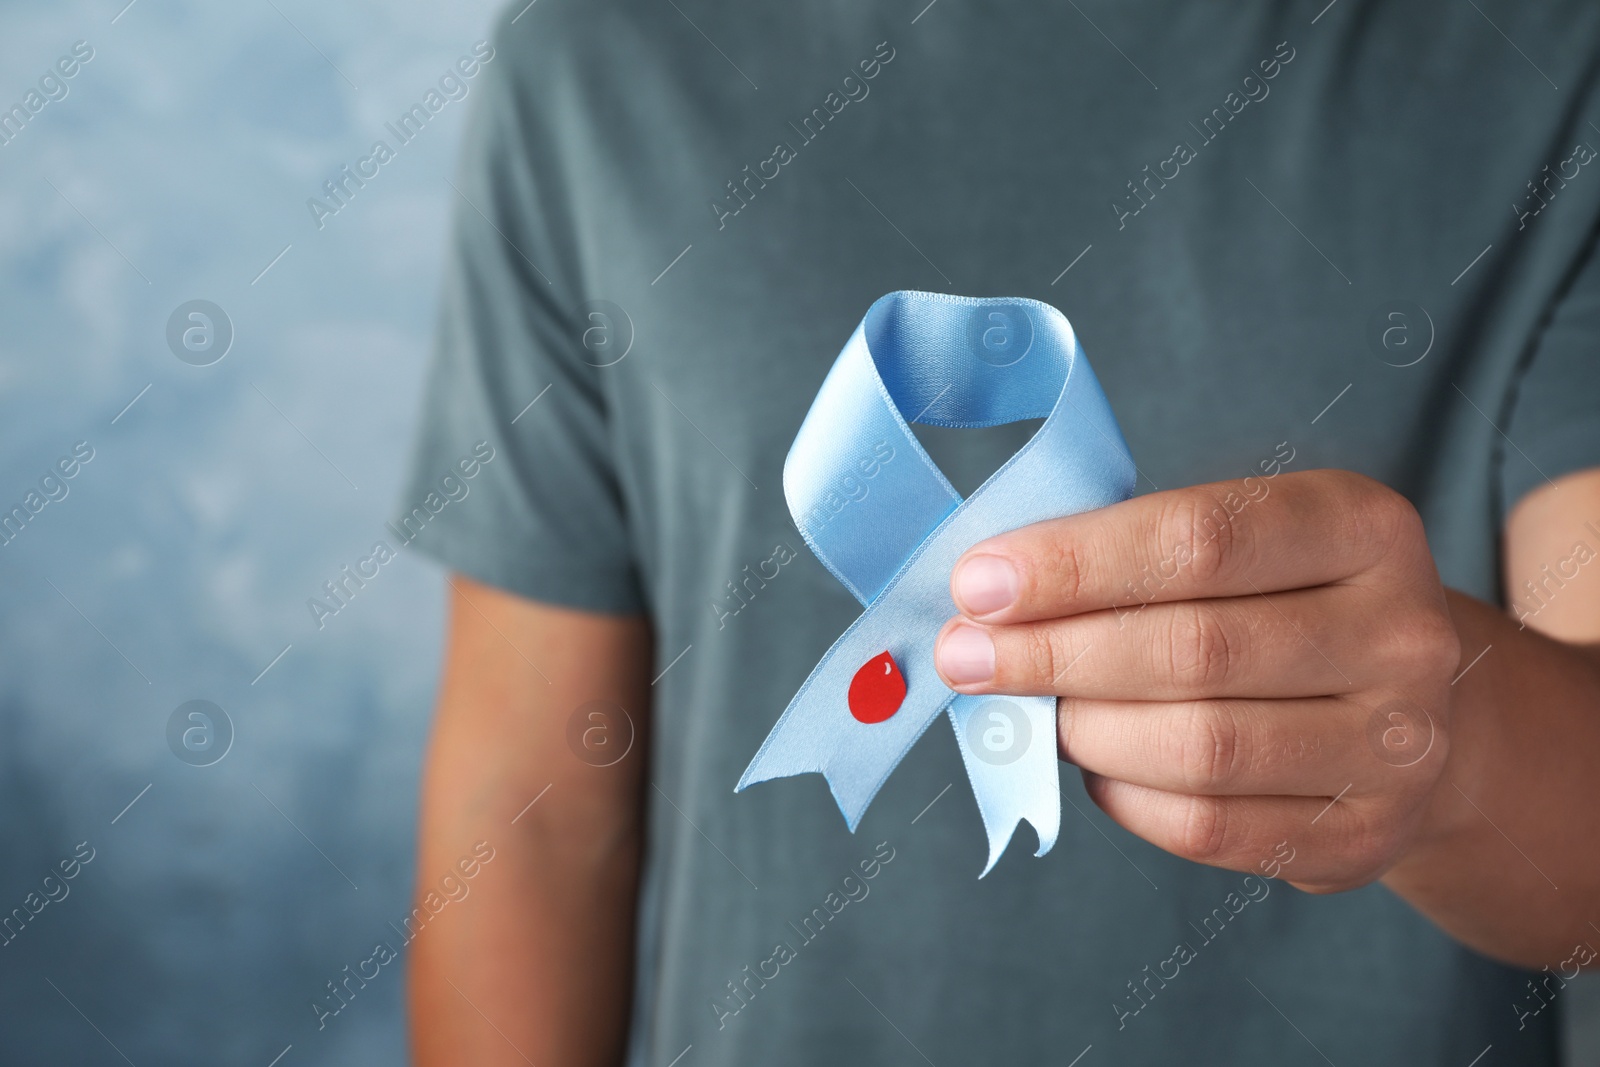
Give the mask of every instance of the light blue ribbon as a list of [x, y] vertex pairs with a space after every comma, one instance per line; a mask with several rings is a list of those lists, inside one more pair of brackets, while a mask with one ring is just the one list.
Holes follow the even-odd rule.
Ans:
[[[936, 716], [947, 708], [989, 839], [988, 874], [1024, 818], [1035, 827], [1043, 856], [1054, 845], [1061, 822], [1054, 697], [958, 696], [942, 683], [934, 667], [934, 638], [956, 611], [948, 589], [952, 568], [963, 552], [981, 540], [1030, 523], [1098, 508], [1131, 497], [1136, 470], [1110, 408], [1064, 315], [1045, 303], [1022, 299], [982, 299], [903, 291], [876, 300], [841, 352], [805, 418], [784, 464], [784, 489], [794, 521], [816, 557], [867, 607], [811, 672], [741, 778], [736, 791], [769, 779], [809, 772], [823, 773], [852, 833], [883, 783]], [[964, 501], [914, 438], [907, 422], [946, 427], [986, 427], [1032, 418], [1046, 420], [1032, 438]], [[863, 724], [850, 713], [846, 694], [857, 669], [888, 650], [904, 675], [908, 691], [898, 711], [884, 722]]]

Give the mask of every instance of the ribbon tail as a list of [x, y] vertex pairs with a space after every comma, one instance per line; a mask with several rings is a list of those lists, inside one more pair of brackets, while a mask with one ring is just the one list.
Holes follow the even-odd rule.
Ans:
[[850, 831], [854, 833], [870, 804], [907, 751], [937, 717], [952, 694], [941, 685], [918, 701], [913, 696], [889, 722], [868, 727], [806, 699], [804, 688], [776, 724], [738, 782], [735, 793], [762, 781], [808, 773], [822, 773]]
[[1052, 697], [958, 696], [947, 709], [988, 837], [989, 856], [980, 878], [992, 869], [1009, 844], [1020, 821], [1030, 822], [1040, 840], [1036, 856], [1047, 854], [1058, 839], [1061, 816], [1056, 724], [1056, 700]]

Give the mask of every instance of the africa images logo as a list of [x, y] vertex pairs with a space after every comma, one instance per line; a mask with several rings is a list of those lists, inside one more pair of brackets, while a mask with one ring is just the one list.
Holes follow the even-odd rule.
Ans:
[[[868, 82], [895, 58], [896, 52], [886, 40], [876, 45], [873, 57], [859, 61], [855, 70], [842, 78], [843, 95], [838, 91], [829, 91], [822, 103], [801, 119], [799, 126], [791, 121], [788, 125], [799, 135], [801, 148], [815, 140], [832, 120], [841, 114], [850, 103], [864, 101], [871, 91]], [[737, 215], [755, 199], [758, 190], [779, 177], [783, 168], [799, 157], [799, 149], [788, 140], [776, 143], [770, 156], [756, 163], [754, 173], [748, 164], [743, 169], [743, 178], [727, 181], [728, 196], [708, 202], [720, 229], [724, 229], [728, 218]]]
[[1157, 161], [1154, 173], [1149, 165], [1142, 167], [1143, 178], [1126, 182], [1128, 195], [1111, 198], [1107, 203], [1119, 230], [1125, 229], [1127, 219], [1137, 215], [1155, 199], [1157, 191], [1179, 177], [1183, 168], [1199, 157], [1200, 150], [1216, 140], [1228, 126], [1251, 103], [1265, 101], [1271, 90], [1267, 83], [1278, 75], [1296, 56], [1296, 50], [1285, 41], [1277, 45], [1272, 58], [1261, 60], [1257, 65], [1257, 71], [1246, 75], [1241, 84], [1243, 95], [1236, 91], [1228, 92], [1222, 103], [1202, 118], [1200, 127], [1189, 121], [1199, 140], [1198, 147], [1187, 140], [1176, 143], [1170, 156]]
[[385, 127], [394, 140], [394, 145], [383, 139], [375, 140], [368, 154], [357, 160], [353, 169], [348, 163], [342, 166], [335, 177], [323, 183], [324, 199], [315, 196], [307, 199], [307, 207], [318, 231], [325, 227], [326, 219], [340, 213], [367, 184], [381, 173], [381, 168], [397, 158], [399, 150], [419, 136], [426, 125], [450, 103], [466, 99], [470, 91], [470, 81], [495, 57], [495, 49], [486, 41], [480, 41], [472, 47], [472, 56], [462, 56], [437, 79], [437, 87], [430, 87], [422, 98]]

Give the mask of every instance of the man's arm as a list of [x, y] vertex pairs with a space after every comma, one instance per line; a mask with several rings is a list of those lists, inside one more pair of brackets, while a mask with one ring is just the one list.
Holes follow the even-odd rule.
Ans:
[[[630, 1007], [637, 879], [640, 860], [642, 788], [645, 781], [649, 632], [643, 618], [596, 615], [539, 604], [454, 576], [447, 654], [423, 782], [416, 905], [426, 915], [430, 892], [437, 911], [412, 942], [408, 995], [414, 1058], [418, 1067], [515, 1064], [613, 1065], [621, 1061]], [[632, 717], [631, 750], [617, 763], [604, 767], [610, 755], [580, 758], [569, 740], [569, 722], [578, 708], [593, 700], [618, 705]], [[629, 744], [629, 727], [615, 715], [585, 721], [576, 743], [591, 753]], [[457, 864], [483, 841], [494, 853], [470, 880], [468, 896], [440, 907], [442, 878], [462, 879]]]
[[1510, 614], [1450, 590], [1449, 607], [1461, 640], [1463, 674], [1451, 690], [1452, 755], [1424, 822], [1429, 829], [1384, 878], [1384, 882], [1451, 934], [1482, 951], [1523, 964], [1570, 971], [1594, 963], [1600, 942], [1600, 790], [1600, 564], [1600, 538], [1586, 523], [1600, 530], [1600, 471], [1587, 471], [1528, 494], [1508, 519], [1505, 537], [1505, 582]]
[[1518, 963], [1567, 969], [1595, 961], [1578, 943], [1600, 944], [1595, 906], [1600, 894], [1600, 664], [1593, 644], [1600, 635], [1600, 536], [1600, 471], [1575, 474], [1527, 498], [1506, 529], [1509, 593], [1527, 603], [1524, 580], [1546, 591], [1527, 627], [1496, 608], [1442, 587], [1417, 513], [1402, 497], [1373, 480], [1341, 471], [1312, 471], [1156, 493], [1086, 514], [1023, 527], [973, 547], [953, 570], [952, 594], [962, 614], [942, 631], [936, 658], [947, 683], [963, 693], [1057, 694], [1062, 755], [1083, 768], [1090, 796], [1122, 826], [1179, 856], [1221, 867], [1254, 872], [1268, 862], [1299, 888], [1327, 893], [1380, 879], [1449, 933], [1485, 953]]

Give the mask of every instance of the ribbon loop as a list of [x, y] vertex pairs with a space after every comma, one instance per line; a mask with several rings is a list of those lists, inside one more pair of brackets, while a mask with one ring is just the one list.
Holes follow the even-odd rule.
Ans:
[[[990, 842], [989, 870], [1024, 818], [1039, 832], [1041, 856], [1054, 844], [1060, 820], [1053, 697], [960, 697], [942, 684], [933, 666], [933, 639], [956, 610], [949, 593], [949, 572], [962, 553], [978, 541], [1028, 523], [1102, 507], [1132, 495], [1135, 469], [1114, 418], [1065, 317], [1051, 306], [1033, 300], [968, 298], [904, 291], [889, 294], [873, 304], [830, 370], [797, 435], [784, 465], [784, 491], [796, 524], [814, 554], [867, 608], [812, 671], [744, 773], [737, 790], [767, 779], [814, 771], [824, 774], [852, 832], [888, 775], [934, 718], [948, 709]], [[964, 501], [914, 438], [908, 424], [981, 428], [1030, 418], [1046, 420], [1031, 439]], [[887, 651], [899, 667], [907, 688], [901, 705], [885, 718], [862, 722], [850, 714], [846, 695], [860, 667]]]

